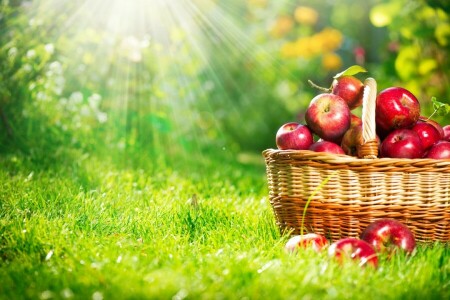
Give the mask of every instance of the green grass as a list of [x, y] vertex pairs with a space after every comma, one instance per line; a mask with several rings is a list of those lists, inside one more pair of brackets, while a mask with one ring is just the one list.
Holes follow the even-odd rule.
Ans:
[[50, 168], [40, 168], [23, 157], [10, 155], [1, 158], [0, 183], [0, 299], [366, 299], [450, 299], [450, 248], [442, 244], [420, 245], [414, 257], [398, 256], [390, 260], [382, 259], [377, 270], [360, 268], [352, 264], [340, 266], [324, 253], [318, 254], [306, 251], [291, 256], [282, 250], [287, 238], [280, 236], [268, 201], [263, 165], [215, 162], [208, 167], [199, 168], [194, 164], [183, 169], [145, 169], [121, 168], [92, 157]]

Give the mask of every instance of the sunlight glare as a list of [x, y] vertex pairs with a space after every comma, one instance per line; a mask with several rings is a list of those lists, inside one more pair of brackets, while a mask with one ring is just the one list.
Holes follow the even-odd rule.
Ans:
[[[121, 126], [111, 125], [115, 128], [121, 128], [122, 141], [119, 148], [127, 144], [134, 144], [133, 135], [143, 135], [154, 136], [153, 145], [164, 149], [168, 141], [161, 138], [165, 131], [170, 130], [174, 131], [176, 136], [189, 139], [195, 144], [218, 136], [208, 136], [207, 132], [223, 132], [218, 117], [211, 114], [209, 92], [220, 87], [226, 97], [234, 97], [226, 94], [227, 88], [221, 80], [224, 76], [217, 73], [225, 69], [235, 56], [252, 58], [254, 46], [239, 27], [234, 22], [233, 18], [218, 5], [215, 0], [134, 0], [130, 1], [116, 0], [43, 0], [33, 4], [31, 11], [36, 21], [53, 13], [61, 24], [52, 24], [49, 29], [55, 30], [60, 36], [73, 35], [84, 37], [90, 35], [99, 36], [97, 44], [88, 43], [80, 45], [75, 49], [76, 53], [64, 53], [72, 59], [80, 59], [79, 64], [94, 64], [103, 72], [104, 80], [108, 83], [110, 95], [100, 95], [115, 105], [109, 105], [108, 120], [120, 120]], [[224, 61], [214, 60], [215, 66], [211, 65], [215, 55], [210, 51], [219, 45], [226, 48], [220, 50], [234, 55], [223, 55]], [[140, 132], [139, 127], [143, 119], [155, 122], [152, 133]], [[223, 109], [238, 113], [237, 108], [231, 105]], [[187, 129], [193, 129], [198, 132], [193, 136]], [[252, 121], [264, 125], [264, 119]], [[195, 106], [202, 100], [201, 111]], [[242, 98], [250, 103], [253, 99]], [[115, 114], [115, 118], [110, 118], [109, 114]], [[231, 81], [231, 85], [238, 86]]]

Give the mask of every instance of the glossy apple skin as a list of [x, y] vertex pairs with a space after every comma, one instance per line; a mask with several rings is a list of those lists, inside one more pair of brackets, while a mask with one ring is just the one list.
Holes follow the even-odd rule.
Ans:
[[426, 117], [420, 115], [418, 123], [419, 122], [424, 122], [428, 123], [432, 125], [438, 130], [441, 135], [441, 139], [444, 139], [444, 130], [442, 126], [437, 122]]
[[441, 140], [434, 144], [429, 150], [426, 156], [425, 155], [426, 158], [439, 159], [450, 159], [450, 142], [448, 141]]
[[352, 260], [358, 262], [359, 266], [364, 266], [368, 265], [376, 268], [378, 265], [378, 258], [377, 254], [374, 249], [370, 244], [363, 240], [356, 238], [343, 238], [331, 244], [328, 249], [328, 255], [331, 257], [335, 257], [340, 263], [344, 263], [347, 260]]
[[437, 129], [436, 128], [436, 127], [429, 123], [418, 121], [411, 129], [417, 133], [422, 143], [424, 150], [427, 150], [438, 141], [441, 140], [441, 135]]
[[286, 252], [291, 253], [296, 253], [299, 249], [303, 249], [312, 248], [316, 252], [321, 252], [325, 248], [329, 246], [329, 241], [323, 236], [318, 234], [312, 233], [306, 233], [308, 234], [298, 235], [292, 236], [286, 243], [284, 248]]
[[450, 141], [450, 125], [447, 125], [443, 126], [443, 139], [447, 141]]
[[363, 83], [360, 80], [353, 76], [344, 76], [333, 80], [332, 84], [332, 88], [331, 92], [334, 94], [339, 96], [346, 101], [351, 111], [352, 110], [358, 107], [362, 104], [363, 93], [364, 89]]
[[380, 148], [380, 157], [401, 158], [410, 158], [410, 159], [423, 157], [425, 151], [422, 145], [420, 138], [416, 132], [411, 129], [398, 129], [391, 132], [382, 142]]
[[417, 122], [420, 116], [420, 105], [418, 100], [412, 93], [405, 89], [400, 87], [393, 87], [382, 90], [378, 95], [376, 102], [376, 126], [385, 131], [389, 132], [395, 129], [411, 127], [413, 125]]
[[396, 220], [388, 218], [384, 218], [372, 222], [361, 234], [360, 238], [372, 245], [377, 252], [386, 253], [390, 256], [397, 251], [401, 250], [409, 254], [413, 252], [416, 246], [416, 243], [414, 235], [408, 227], [402, 223]]
[[308, 149], [313, 142], [313, 135], [308, 127], [304, 125], [294, 122], [290, 122], [281, 126], [278, 130], [276, 134], [276, 142], [278, 149], [283, 150], [291, 149], [294, 150], [304, 150]]
[[314, 143], [310, 146], [309, 150], [317, 152], [324, 152], [336, 154], [345, 154], [344, 150], [337, 144], [329, 141], [321, 140]]
[[318, 95], [312, 99], [305, 113], [306, 124], [311, 128], [311, 130], [321, 138], [325, 140], [334, 142], [339, 144], [342, 137], [350, 126], [351, 116], [350, 110], [346, 102], [340, 97], [336, 95], [328, 93], [324, 93]]

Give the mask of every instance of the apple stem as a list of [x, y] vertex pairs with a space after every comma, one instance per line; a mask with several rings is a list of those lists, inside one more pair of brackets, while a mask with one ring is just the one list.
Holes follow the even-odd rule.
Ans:
[[437, 110], [435, 109], [431, 115], [427, 117], [428, 118], [424, 121], [426, 121], [430, 120], [433, 116], [435, 113], [436, 115]]
[[319, 86], [312, 81], [310, 80], [308, 80], [308, 82], [312, 87], [317, 89], [321, 91], [329, 93], [331, 90], [331, 88], [326, 88]]

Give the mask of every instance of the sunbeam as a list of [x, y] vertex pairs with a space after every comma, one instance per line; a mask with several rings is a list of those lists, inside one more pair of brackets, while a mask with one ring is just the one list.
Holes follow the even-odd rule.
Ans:
[[[66, 68], [69, 77], [65, 95], [69, 95], [77, 88], [87, 99], [89, 93], [101, 94], [102, 108], [108, 117], [104, 128], [106, 143], [121, 151], [133, 149], [153, 155], [164, 152], [165, 156], [182, 155], [188, 160], [196, 152], [202, 152], [204, 147], [214, 148], [225, 153], [240, 148], [243, 140], [250, 144], [256, 132], [272, 130], [268, 123], [266, 114], [258, 114], [254, 107], [270, 101], [271, 94], [258, 90], [258, 86], [264, 86], [264, 80], [254, 71], [275, 74], [284, 67], [272, 53], [260, 48], [245, 29], [245, 20], [238, 20], [243, 8], [237, 5], [224, 8], [215, 0], [178, 0], [174, 1], [150, 0], [120, 1], [95, 0], [91, 1], [43, 0], [29, 3], [28, 9], [32, 25], [41, 27], [58, 46], [59, 58], [67, 63]], [[246, 126], [239, 126], [239, 122], [246, 122]]]

